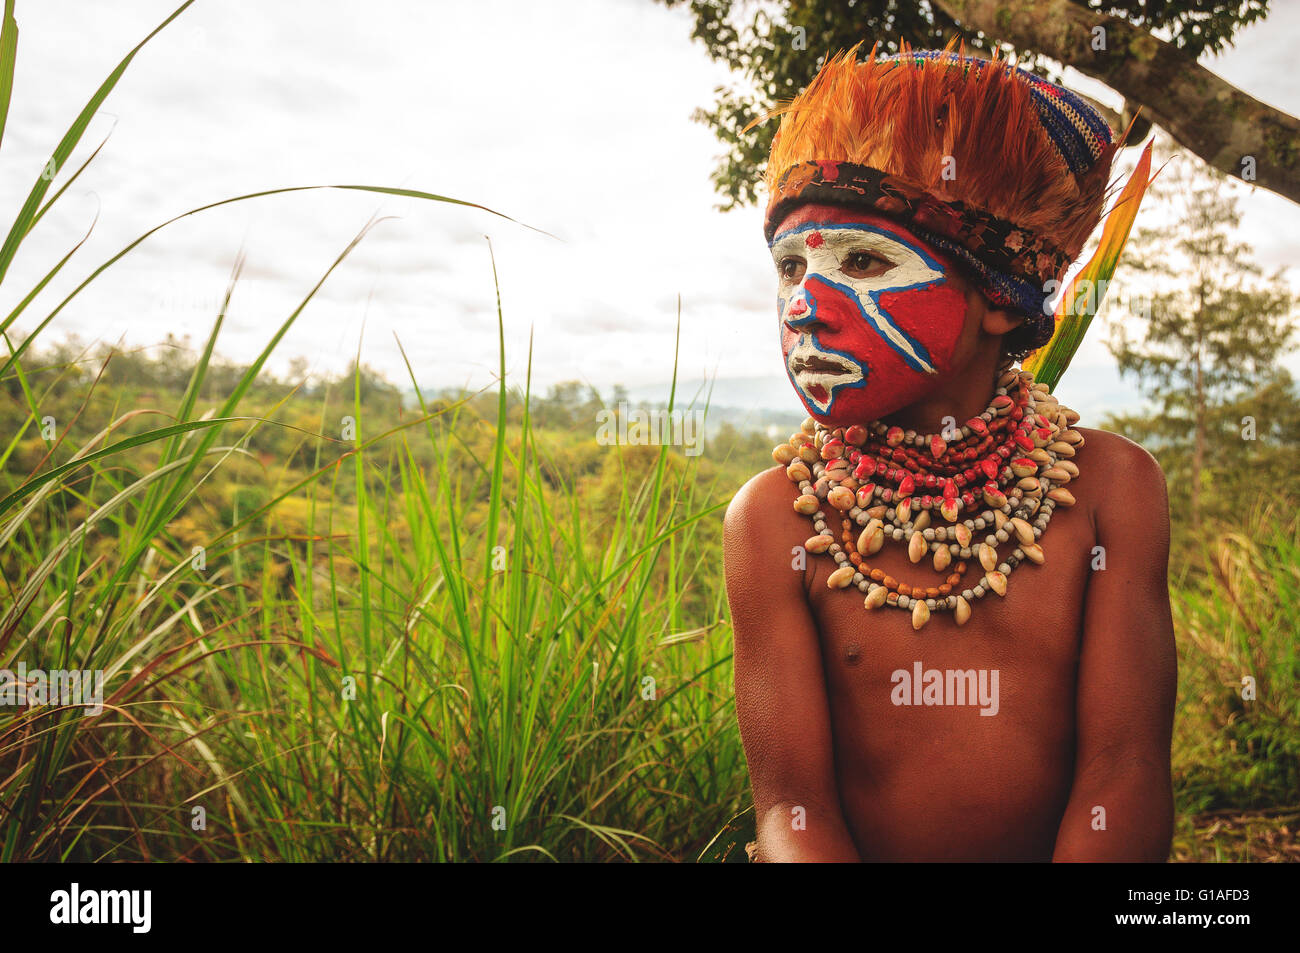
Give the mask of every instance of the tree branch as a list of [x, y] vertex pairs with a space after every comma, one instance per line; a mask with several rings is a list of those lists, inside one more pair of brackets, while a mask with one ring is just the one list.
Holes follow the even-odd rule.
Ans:
[[[1258, 185], [1300, 204], [1300, 120], [1259, 101], [1215, 75], [1178, 48], [1119, 18], [1103, 16], [1067, 0], [932, 0], [937, 7], [966, 26], [1016, 47], [1034, 50], [1101, 81], [1130, 100], [1143, 105], [1148, 115], [1178, 142], [1217, 169], [1253, 185]], [[1105, 49], [1094, 49], [1095, 29], [1103, 27]]]

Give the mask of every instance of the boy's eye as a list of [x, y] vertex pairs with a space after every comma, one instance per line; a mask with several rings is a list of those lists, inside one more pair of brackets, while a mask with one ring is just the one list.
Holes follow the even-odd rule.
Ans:
[[803, 259], [796, 257], [787, 257], [780, 260], [778, 264], [778, 271], [782, 280], [786, 282], [794, 283], [801, 280], [806, 271], [806, 263]]
[[841, 270], [850, 277], [859, 278], [873, 277], [884, 273], [893, 267], [893, 263], [867, 252], [854, 252], [847, 256], [841, 266]]

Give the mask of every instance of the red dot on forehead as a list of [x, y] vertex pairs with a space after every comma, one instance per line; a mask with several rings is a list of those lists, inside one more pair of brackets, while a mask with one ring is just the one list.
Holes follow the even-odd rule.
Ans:
[[812, 231], [805, 240], [807, 247], [815, 249], [820, 247], [824, 244], [824, 240], [820, 232], [816, 231]]

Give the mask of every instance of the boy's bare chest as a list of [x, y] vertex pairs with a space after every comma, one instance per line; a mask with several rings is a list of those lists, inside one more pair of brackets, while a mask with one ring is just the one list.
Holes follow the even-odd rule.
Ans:
[[934, 619], [920, 632], [913, 631], [908, 612], [864, 610], [857, 599], [824, 598], [816, 613], [834, 735], [841, 760], [880, 773], [924, 752], [936, 758], [946, 753], [963, 759], [978, 751], [993, 759], [1070, 761], [1081, 625], [1081, 601], [1062, 596], [1055, 604], [1036, 597], [1032, 586], [1023, 586], [995, 604], [977, 607], [969, 622], [959, 628], [950, 617]]
[[[950, 613], [937, 614], [919, 631], [913, 629], [909, 612], [891, 607], [867, 610], [857, 591], [826, 589], [827, 567], [819, 567], [810, 592], [822, 651], [840, 789], [847, 820], [858, 835], [885, 852], [898, 825], [923, 822], [933, 827], [935, 851], [945, 850], [969, 817], [980, 816], [987, 830], [1013, 830], [1018, 823], [1036, 831], [1024, 848], [1031, 855], [1042, 846], [1063, 805], [1073, 771], [1076, 680], [1093, 535], [1086, 514], [1072, 513], [1055, 520], [1043, 542], [1048, 561], [1042, 566], [1024, 564], [1013, 573], [1005, 597], [991, 593], [976, 602], [968, 623], [959, 627]], [[884, 548], [872, 562], [897, 578], [924, 581], [931, 573], [926, 564], [912, 565], [901, 548]]]
[[829, 591], [814, 601], [830, 708], [841, 735], [863, 733], [863, 750], [892, 750], [897, 739], [938, 729], [992, 739], [1001, 731], [1019, 733], [1039, 731], [1054, 738], [1062, 731], [1061, 719], [1072, 719], [1083, 616], [1083, 580], [1042, 579], [1030, 581], [1024, 578], [1003, 597], [987, 597], [975, 606], [969, 622], [959, 627], [949, 613], [933, 618], [920, 632], [912, 628], [910, 613], [890, 608], [867, 610], [851, 591]]

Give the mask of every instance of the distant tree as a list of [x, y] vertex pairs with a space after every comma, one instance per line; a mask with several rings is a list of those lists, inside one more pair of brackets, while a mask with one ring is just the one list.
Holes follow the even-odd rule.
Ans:
[[[1174, 158], [1165, 167], [1153, 189], [1174, 216], [1174, 221], [1136, 229], [1125, 265], [1150, 276], [1153, 285], [1148, 314], [1112, 320], [1109, 347], [1123, 375], [1131, 375], [1157, 412], [1113, 418], [1112, 424], [1155, 451], [1175, 487], [1170, 498], [1185, 497], [1192, 531], [1199, 531], [1206, 512], [1206, 482], [1223, 483], [1220, 476], [1251, 467], [1282, 441], [1295, 441], [1300, 407], [1289, 373], [1278, 363], [1295, 336], [1293, 291], [1280, 273], [1262, 279], [1250, 246], [1233, 237], [1241, 216], [1225, 177], [1193, 160]], [[1286, 451], [1293, 457], [1295, 442]]]
[[[594, 387], [579, 381], [566, 381], [552, 385], [545, 397], [533, 398], [532, 414], [536, 427], [568, 432], [594, 433], [596, 425], [596, 413], [606, 405]], [[626, 391], [616, 386], [614, 407], [620, 395], [626, 400]]]

